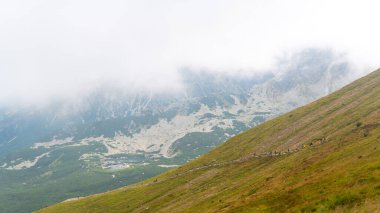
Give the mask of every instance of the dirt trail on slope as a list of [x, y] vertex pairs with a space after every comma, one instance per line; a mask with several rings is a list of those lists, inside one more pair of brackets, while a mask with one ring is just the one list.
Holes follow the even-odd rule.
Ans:
[[[209, 168], [216, 167], [226, 166], [228, 165], [244, 163], [257, 158], [267, 158], [279, 156], [287, 155], [298, 152], [305, 149], [309, 147], [314, 147], [328, 141], [324, 138], [319, 140], [319, 141], [307, 144], [303, 144], [301, 147], [294, 149], [289, 149], [285, 151], [280, 151], [258, 153], [253, 153], [247, 156], [234, 160], [211, 164], [193, 168], [184, 172], [175, 174], [175, 175], [165, 178], [160, 179], [156, 179], [151, 182], [142, 184], [126, 186], [121, 189], [125, 191], [143, 187], [149, 186], [180, 177], [193, 172]], [[70, 198], [62, 202], [68, 202], [80, 200], [88, 197], [76, 197], [74, 198]], [[89, 196], [97, 196], [108, 193], [109, 191], [97, 194]]]

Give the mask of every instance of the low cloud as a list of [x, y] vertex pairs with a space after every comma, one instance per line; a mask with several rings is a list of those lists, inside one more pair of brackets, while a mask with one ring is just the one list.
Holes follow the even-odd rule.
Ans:
[[379, 66], [380, 45], [377, 19], [379, 4], [375, 1], [326, 1], [303, 1], [299, 0], [281, 1], [277, 0], [261, 1], [244, 0], [240, 1], [223, 0], [219, 1], [203, 0], [181, 1], [171, 0], [157, 1], [151, 0], [127, 1], [121, 0], [99, 1], [81, 0], [55, 1], [33, 0], [0, 1], [0, 103], [11, 102], [43, 102], [53, 97], [74, 96], [89, 90], [105, 82], [113, 82], [124, 85], [127, 90], [131, 85], [152, 90], [181, 89], [178, 70], [184, 67], [212, 70], [218, 72], [239, 72], [254, 73], [272, 69], [284, 53], [290, 54], [308, 46], [327, 48], [346, 53], [352, 62], [369, 70]]

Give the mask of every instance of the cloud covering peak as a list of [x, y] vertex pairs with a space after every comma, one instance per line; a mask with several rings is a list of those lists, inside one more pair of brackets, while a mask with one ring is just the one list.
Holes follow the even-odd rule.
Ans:
[[379, 3], [370, 0], [356, 1], [328, 0], [312, 1], [291, 0], [287, 1], [271, 0], [267, 1], [195, 0], [189, 1], [165, 0], [161, 1], [147, 0], [132, 1], [116, 0], [70, 0], [66, 1], [24, 0], [0, 1], [0, 102], [23, 99], [30, 101], [47, 99], [53, 96], [70, 95], [93, 88], [97, 84], [108, 81], [121, 83], [127, 86], [132, 84], [151, 89], [180, 89], [178, 70], [184, 67], [229, 72], [241, 71], [248, 72], [257, 72], [269, 69], [283, 52], [293, 52], [308, 46], [327, 47], [345, 52], [355, 62], [374, 68], [379, 66], [380, 45], [377, 19]]

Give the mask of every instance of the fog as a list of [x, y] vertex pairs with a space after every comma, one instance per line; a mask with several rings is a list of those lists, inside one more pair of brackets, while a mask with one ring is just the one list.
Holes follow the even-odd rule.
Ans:
[[244, 73], [256, 73], [274, 69], [277, 59], [307, 47], [331, 48], [335, 51], [343, 53], [362, 70], [371, 70], [380, 66], [380, 30], [378, 26], [378, 1], [312, 0], [308, 1], [296, 0], [283, 1], [279, 0], [236, 0], [137, 0], [133, 1], [123, 0], [68, 0], [64, 1], [50, 0], [2, 0], [0, 4], [0, 105], [10, 102], [25, 103], [42, 103], [54, 97], [76, 96], [106, 82], [111, 82], [122, 85], [127, 89], [132, 86], [152, 90], [181, 90], [178, 71], [184, 67], [196, 70], [205, 69], [215, 72]]

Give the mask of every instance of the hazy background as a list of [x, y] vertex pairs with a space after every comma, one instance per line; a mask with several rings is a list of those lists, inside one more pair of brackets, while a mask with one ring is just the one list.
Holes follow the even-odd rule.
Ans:
[[328, 48], [345, 55], [362, 70], [367, 71], [379, 67], [380, 45], [380, 30], [378, 26], [380, 2], [373, 0], [350, 1], [344, 0], [287, 0], [258, 0], [137, 0], [133, 1], [121, 0], [14, 0], [10, 1], [0, 0], [0, 104], [13, 103], [43, 103], [53, 97], [70, 97], [90, 91], [98, 85], [106, 83], [121, 84], [127, 89], [133, 86], [151, 90], [181, 90], [178, 71], [184, 67], [196, 70], [205, 69], [216, 72], [253, 73], [275, 70], [277, 61], [305, 47]]

